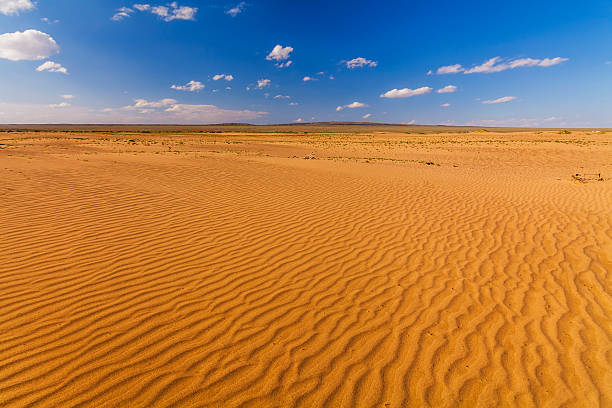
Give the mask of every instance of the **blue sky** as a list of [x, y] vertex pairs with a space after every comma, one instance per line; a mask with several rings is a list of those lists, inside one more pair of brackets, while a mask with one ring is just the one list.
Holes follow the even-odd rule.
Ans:
[[520, 1], [509, 2], [403, 1], [221, 1], [183, 0], [176, 2], [130, 2], [114, 0], [0, 0], [0, 123], [218, 123], [222, 122], [283, 123], [298, 121], [369, 121], [395, 123], [495, 125], [561, 127], [612, 127], [612, 3], [608, 1]]

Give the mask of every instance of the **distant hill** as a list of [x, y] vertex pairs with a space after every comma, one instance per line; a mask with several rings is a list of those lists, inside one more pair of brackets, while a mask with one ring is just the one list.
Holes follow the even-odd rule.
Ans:
[[[542, 130], [559, 130], [551, 128], [542, 129], [530, 128], [462, 126], [403, 124], [398, 124], [371, 122], [317, 122], [259, 125], [244, 123], [226, 123], [202, 125], [144, 124], [12, 124], [0, 125], [0, 131], [27, 132], [101, 132], [105, 133], [120, 132], [163, 133], [236, 133], [240, 132], [253, 133], [287, 133], [291, 134], [310, 133], [354, 133], [377, 132], [412, 133], [455, 133], [483, 131], [500, 132], [516, 132]], [[604, 132], [610, 129], [599, 129]]]

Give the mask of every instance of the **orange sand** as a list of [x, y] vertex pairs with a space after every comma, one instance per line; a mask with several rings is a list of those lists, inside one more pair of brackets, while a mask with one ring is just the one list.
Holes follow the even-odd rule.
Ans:
[[[0, 407], [249, 407], [421, 407], [612, 407], [612, 179], [612, 134], [488, 133], [442, 135], [370, 134], [283, 135], [31, 134], [0, 133]], [[572, 173], [600, 171], [606, 181], [583, 183], [570, 180]]]

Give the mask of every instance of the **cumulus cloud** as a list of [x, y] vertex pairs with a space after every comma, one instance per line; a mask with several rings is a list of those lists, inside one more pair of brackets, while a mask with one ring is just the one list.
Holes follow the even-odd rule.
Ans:
[[299, 118], [293, 121], [296, 123], [302, 123], [305, 121], [301, 118]]
[[239, 14], [243, 12], [245, 7], [246, 7], [246, 2], [243, 1], [238, 4], [227, 11], [226, 10], [226, 14], [230, 15], [231, 17], [235, 17]]
[[436, 92], [441, 94], [448, 93], [452, 93], [456, 92], [457, 88], [456, 86], [452, 85], [448, 85], [436, 91]]
[[59, 46], [52, 37], [45, 33], [31, 29], [21, 32], [7, 33], [0, 35], [0, 58], [7, 59], [12, 61], [27, 60], [41, 60], [59, 52]]
[[276, 45], [271, 52], [267, 55], [266, 60], [275, 61], [279, 62], [282, 61], [289, 59], [290, 55], [293, 51], [294, 50], [291, 46], [284, 47], [280, 45]]
[[20, 13], [18, 12], [32, 10], [35, 6], [31, 0], [0, 0], [0, 14], [9, 15], [16, 15]]
[[516, 97], [512, 96], [506, 96], [496, 99], [492, 100], [488, 100], [481, 102], [484, 104], [495, 104], [504, 103], [512, 101], [516, 99]]
[[362, 108], [369, 106], [365, 104], [360, 102], [355, 101], [355, 102], [352, 103], [347, 105], [339, 106], [336, 109], [336, 111], [340, 111], [344, 109], [349, 109]]
[[175, 20], [194, 20], [198, 9], [193, 7], [183, 6], [178, 6], [176, 2], [170, 3], [170, 7], [160, 6], [152, 7], [151, 10], [152, 13], [158, 16], [167, 22]]
[[305, 82], [313, 81], [317, 81], [319, 79], [310, 76], [307, 76], [303, 77], [302, 81]]
[[227, 81], [231, 81], [234, 79], [233, 75], [227, 74], [218, 74], [213, 76], [213, 80], [216, 81], [223, 79]]
[[369, 60], [365, 58], [361, 57], [358, 57], [345, 62], [347, 63], [346, 64], [347, 68], [352, 69], [366, 67], [364, 66], [371, 67], [376, 67], [379, 63], [376, 61]]
[[371, 117], [372, 115], [373, 114], [369, 113], [362, 116], [363, 119], [367, 119]]
[[293, 63], [293, 61], [289, 60], [282, 63], [277, 63], [276, 66], [280, 68], [286, 68], [292, 65]]
[[133, 8], [125, 7], [118, 8], [111, 20], [119, 21], [129, 17], [136, 11], [149, 12], [156, 15], [164, 21], [169, 22], [175, 20], [195, 20], [195, 16], [198, 10], [196, 7], [183, 6], [179, 6], [177, 2], [175, 1], [163, 6], [153, 6], [149, 4], [134, 4]]
[[287, 105], [292, 106], [296, 106], [299, 104], [296, 102], [291, 102]]
[[284, 95], [279, 94], [279, 95], [274, 96], [273, 100], [274, 99], [290, 99], [290, 96]]
[[52, 61], [47, 61], [43, 63], [43, 64], [36, 68], [36, 70], [40, 72], [44, 71], [61, 73], [66, 74], [68, 74], [67, 69], [60, 64]]
[[[271, 85], [271, 80], [269, 79], [260, 79], [259, 81], [258, 79], [255, 89], [263, 89]], [[248, 91], [251, 88], [247, 88]]]
[[384, 93], [379, 96], [382, 98], [406, 98], [429, 93], [433, 90], [429, 87], [422, 87], [413, 90], [408, 88], [398, 89], [393, 89]]
[[505, 60], [500, 57], [494, 57], [481, 64], [468, 69], [464, 68], [461, 64], [457, 64], [448, 66], [444, 66], [437, 69], [437, 74], [454, 74], [462, 72], [465, 74], [484, 73], [494, 73], [524, 67], [548, 67], [560, 64], [570, 59], [561, 57], [539, 59], [529, 58], [522, 58]]
[[172, 89], [184, 91], [194, 92], [199, 91], [205, 88], [205, 85], [198, 81], [192, 80], [187, 83], [188, 84], [178, 86], [176, 85], [172, 85], [171, 88]]

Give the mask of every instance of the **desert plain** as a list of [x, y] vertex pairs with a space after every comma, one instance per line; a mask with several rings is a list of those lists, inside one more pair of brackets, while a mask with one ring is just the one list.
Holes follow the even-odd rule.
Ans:
[[[612, 407], [612, 131], [487, 129], [352, 126], [288, 127], [163, 128], [32, 128], [0, 130], [0, 407]], [[576, 174], [601, 174], [581, 181], [571, 178]]]

